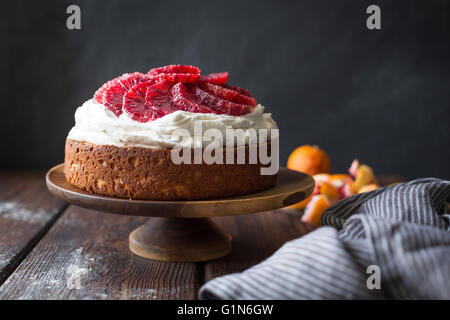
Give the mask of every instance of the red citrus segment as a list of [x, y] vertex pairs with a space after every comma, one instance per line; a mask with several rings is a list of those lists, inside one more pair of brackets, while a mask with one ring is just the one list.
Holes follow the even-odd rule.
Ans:
[[[111, 80], [110, 80], [102, 85], [95, 93], [93, 99], [97, 102], [101, 104], [103, 103], [103, 97], [104, 93], [108, 88], [116, 83], [119, 78], [125, 77], [129, 75], [130, 74], [126, 73], [122, 75]], [[134, 74], [138, 74], [137, 72]], [[144, 76], [143, 74], [140, 75]]]
[[214, 73], [201, 77], [200, 81], [213, 84], [223, 84], [227, 83], [228, 79], [228, 72], [222, 72], [220, 73]]
[[221, 99], [200, 88], [197, 86], [195, 86], [192, 91], [193, 95], [197, 100], [199, 104], [205, 105], [210, 108], [216, 111], [215, 113], [223, 114], [227, 114], [237, 116], [246, 114], [250, 111], [250, 107], [237, 103]]
[[199, 86], [206, 91], [210, 93], [219, 98], [237, 103], [251, 106], [255, 106], [257, 101], [251, 96], [244, 95], [233, 89], [226, 88], [222, 86], [209, 83], [200, 83]]
[[181, 83], [174, 85], [171, 90], [173, 102], [182, 110], [191, 112], [206, 113], [210, 113], [214, 112], [214, 110], [196, 103], [194, 98], [191, 93], [190, 87], [187, 86]]
[[146, 105], [146, 97], [147, 89], [151, 86], [157, 82], [157, 78], [150, 78], [152, 79], [138, 84], [131, 88], [127, 92], [123, 97], [123, 109], [128, 115], [132, 119], [141, 122], [146, 122], [154, 119], [153, 114], [150, 109]]
[[104, 93], [107, 89], [113, 85], [115, 85], [117, 81], [119, 78], [124, 76], [128, 74], [122, 74], [124, 75], [120, 76], [108, 81], [101, 86], [95, 93], [93, 99], [97, 102], [101, 104], [103, 104], [103, 99]]
[[181, 73], [196, 74], [200, 74], [200, 69], [197, 67], [189, 65], [167, 65], [167, 66], [156, 68], [151, 69], [148, 73], [148, 74], [153, 75], [158, 75], [164, 73]]
[[93, 99], [98, 103], [102, 104], [103, 102], [103, 97], [104, 91], [105, 91], [107, 87], [109, 82], [108, 82], [104, 84], [95, 92]]
[[228, 89], [234, 90], [240, 93], [241, 94], [251, 97], [253, 97], [248, 90], [243, 89], [239, 87], [227, 84], [225, 84], [222, 86]]
[[171, 90], [172, 86], [170, 82], [166, 81], [162, 81], [155, 84], [147, 88], [145, 99], [145, 106], [151, 110], [153, 120], [159, 118], [176, 111], [180, 109], [172, 102], [172, 97]]
[[135, 72], [137, 73], [125, 74], [109, 82], [105, 89], [103, 93], [103, 103], [107, 108], [113, 112], [118, 116], [122, 113], [122, 109], [123, 97], [128, 90], [137, 84], [142, 82], [148, 79], [148, 77], [141, 73]]
[[227, 114], [237, 116], [243, 115], [251, 111], [256, 104], [256, 99], [247, 91], [238, 87], [227, 85], [228, 77], [228, 72], [214, 73], [201, 77], [199, 68], [186, 65], [170, 65], [163, 67], [151, 69], [147, 74], [135, 73], [125, 74], [105, 83], [94, 95], [94, 100], [103, 104], [118, 116], [125, 110], [131, 119], [142, 122], [151, 121], [178, 110], [201, 113]]
[[111, 111], [119, 117], [122, 112], [122, 104], [124, 92], [126, 92], [117, 81], [114, 84], [105, 89], [104, 93], [103, 94], [103, 104]]
[[157, 76], [161, 79], [165, 80], [173, 84], [180, 83], [193, 83], [197, 82], [200, 78], [200, 74], [186, 73], [163, 73], [165, 74], [160, 74]]

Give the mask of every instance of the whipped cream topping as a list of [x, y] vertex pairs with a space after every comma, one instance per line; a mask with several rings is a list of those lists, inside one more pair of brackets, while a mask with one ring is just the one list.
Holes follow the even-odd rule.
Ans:
[[[220, 130], [225, 140], [225, 133], [227, 128], [245, 130], [245, 143], [248, 144], [252, 135], [248, 134], [248, 129], [269, 129], [268, 135], [270, 139], [270, 130], [278, 128], [270, 113], [264, 113], [264, 107], [258, 104], [251, 113], [241, 116], [220, 115], [211, 113], [193, 113], [179, 110], [152, 121], [144, 123], [133, 120], [124, 112], [118, 117], [104, 106], [91, 99], [87, 101], [75, 111], [75, 125], [68, 134], [68, 139], [100, 145], [113, 145], [123, 147], [139, 147], [156, 148], [161, 147], [172, 148], [178, 145], [192, 145], [193, 141], [188, 139], [182, 140], [175, 134], [177, 129], [186, 129], [194, 138], [194, 122], [201, 120], [203, 133], [211, 128]], [[199, 141], [204, 146], [210, 143], [210, 141], [203, 141]]]

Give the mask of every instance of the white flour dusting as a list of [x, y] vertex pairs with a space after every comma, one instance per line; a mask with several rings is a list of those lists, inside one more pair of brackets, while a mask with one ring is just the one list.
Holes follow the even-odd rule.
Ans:
[[154, 299], [163, 297], [164, 298], [170, 297], [174, 297], [178, 300], [185, 292], [191, 288], [162, 288], [157, 288], [159, 289], [151, 288], [130, 288], [126, 290], [122, 290], [120, 294], [120, 299], [126, 299], [124, 300], [135, 299]]
[[[95, 259], [83, 253], [84, 247], [80, 247], [75, 250], [73, 250], [67, 259], [58, 263], [55, 262], [50, 269], [44, 270], [39, 274], [30, 275], [27, 280], [30, 283], [23, 290], [19, 297], [14, 298], [17, 299], [54, 299], [67, 290], [83, 290], [83, 294], [81, 294], [89, 298], [89, 293], [84, 291], [89, 290], [89, 285], [85, 280], [88, 273], [92, 271], [94, 267]], [[95, 297], [90, 297], [92, 299], [106, 299], [106, 296], [100, 294]], [[63, 263], [66, 267], [61, 268], [61, 263]]]
[[66, 272], [68, 276], [67, 281], [67, 289], [75, 289], [80, 290], [81, 288], [82, 277], [89, 271], [87, 267], [81, 265], [81, 255], [84, 247], [80, 247], [73, 252], [71, 256], [71, 264], [67, 267]]
[[11, 254], [8, 254], [8, 252], [0, 252], [0, 269], [3, 269], [9, 262], [11, 258]]
[[31, 210], [24, 207], [19, 203], [10, 201], [0, 201], [0, 218], [11, 219], [15, 220], [28, 222], [33, 223], [39, 223], [46, 222], [55, 210], [48, 211], [42, 208], [38, 208]]

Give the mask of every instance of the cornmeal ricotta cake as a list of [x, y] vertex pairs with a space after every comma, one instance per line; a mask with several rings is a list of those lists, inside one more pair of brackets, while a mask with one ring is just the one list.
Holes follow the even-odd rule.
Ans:
[[[250, 149], [253, 144], [259, 148], [266, 143], [270, 156], [271, 130], [278, 128], [270, 113], [264, 113], [264, 109], [248, 91], [228, 84], [228, 73], [224, 72], [201, 76], [200, 70], [195, 66], [171, 65], [152, 69], [147, 74], [135, 72], [123, 75], [105, 83], [92, 98], [77, 109], [75, 115], [75, 125], [68, 134], [65, 149], [65, 175], [68, 182], [77, 187], [92, 193], [132, 199], [171, 200], [191, 200], [219, 198], [256, 192], [272, 187], [276, 179], [276, 174], [262, 175], [260, 170], [264, 166], [259, 159], [253, 164], [250, 160]], [[231, 147], [224, 141], [207, 139], [198, 132], [204, 133], [213, 128], [215, 133], [226, 137], [227, 129], [242, 129], [245, 135]], [[209, 163], [195, 163], [195, 149], [201, 153], [210, 145], [212, 140], [216, 142], [214, 156], [218, 152], [223, 154], [223, 162]], [[188, 152], [189, 163], [176, 163], [171, 155], [176, 148], [181, 156]], [[238, 149], [245, 153], [245, 162], [237, 164]], [[263, 142], [258, 129], [267, 129], [269, 133]], [[231, 151], [235, 163], [226, 162], [226, 153]], [[184, 136], [180, 137], [179, 132], [184, 132]]]

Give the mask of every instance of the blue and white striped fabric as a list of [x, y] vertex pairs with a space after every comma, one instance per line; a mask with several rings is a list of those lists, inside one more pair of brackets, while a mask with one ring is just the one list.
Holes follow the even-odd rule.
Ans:
[[[354, 196], [349, 199], [338, 202], [327, 210], [322, 217], [322, 227], [298, 239], [288, 242], [268, 259], [241, 273], [231, 274], [213, 279], [201, 287], [199, 295], [202, 299], [382, 299], [450, 299], [450, 217], [446, 212], [446, 202], [450, 195], [450, 181], [428, 178], [413, 181]], [[370, 289], [367, 283], [373, 280], [368, 278], [376, 275], [377, 270], [368, 272], [367, 268], [372, 265], [379, 270], [380, 286]]]

